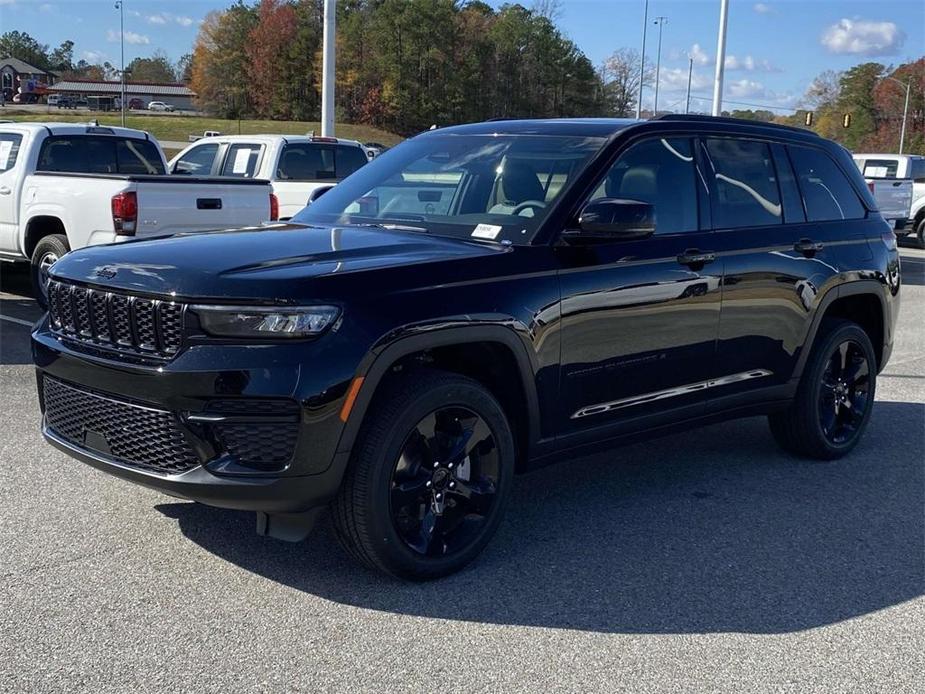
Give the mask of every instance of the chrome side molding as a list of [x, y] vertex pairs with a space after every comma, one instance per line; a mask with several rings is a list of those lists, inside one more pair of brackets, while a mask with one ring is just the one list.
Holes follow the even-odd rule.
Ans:
[[575, 412], [570, 418], [575, 419], [608, 412], [615, 410], [679, 396], [699, 391], [759, 378], [770, 376], [773, 372], [763, 369], [756, 369], [750, 371], [742, 372], [667, 389], [584, 407]]

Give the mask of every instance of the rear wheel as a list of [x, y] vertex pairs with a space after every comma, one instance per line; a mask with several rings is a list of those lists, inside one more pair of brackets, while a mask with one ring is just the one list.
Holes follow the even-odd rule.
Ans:
[[916, 246], [921, 249], [925, 249], [925, 214], [918, 221], [914, 230], [913, 240]]
[[455, 572], [475, 558], [491, 538], [501, 520], [512, 479], [514, 463], [514, 441], [503, 411], [492, 395], [477, 381], [451, 373], [421, 370], [393, 384], [377, 400], [355, 446], [354, 455], [332, 510], [337, 537], [351, 556], [369, 566], [408, 580], [428, 580]]
[[787, 410], [772, 414], [769, 418], [771, 431], [778, 443], [786, 450], [794, 454], [824, 460], [838, 459], [850, 452], [859, 441], [868, 422], [874, 401], [877, 369], [876, 357], [869, 337], [857, 324], [846, 321], [826, 321], [809, 358], [794, 401]]
[[42, 308], [47, 308], [47, 289], [48, 273], [52, 265], [70, 250], [66, 235], [60, 234], [50, 234], [39, 240], [33, 252], [31, 260], [33, 293], [37, 301]]

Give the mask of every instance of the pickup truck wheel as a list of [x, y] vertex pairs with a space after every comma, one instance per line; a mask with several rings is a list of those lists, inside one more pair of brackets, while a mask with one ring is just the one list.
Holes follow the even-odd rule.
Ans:
[[876, 357], [869, 337], [857, 324], [847, 321], [826, 321], [809, 358], [793, 404], [786, 410], [772, 414], [769, 418], [771, 431], [778, 443], [787, 451], [797, 455], [823, 460], [837, 459], [851, 451], [859, 441], [868, 422], [874, 402], [877, 370]]
[[337, 537], [351, 556], [370, 567], [408, 580], [427, 580], [454, 573], [475, 558], [491, 538], [500, 522], [512, 482], [515, 451], [513, 437], [503, 410], [493, 396], [477, 381], [449, 372], [416, 371], [393, 383], [375, 402], [362, 429], [332, 513]]
[[925, 249], [925, 216], [922, 217], [917, 223], [914, 233], [914, 239], [916, 247], [920, 249]]
[[66, 236], [59, 234], [51, 234], [40, 239], [33, 252], [31, 260], [33, 293], [37, 301], [42, 308], [47, 308], [47, 286], [48, 272], [51, 266], [70, 250]]

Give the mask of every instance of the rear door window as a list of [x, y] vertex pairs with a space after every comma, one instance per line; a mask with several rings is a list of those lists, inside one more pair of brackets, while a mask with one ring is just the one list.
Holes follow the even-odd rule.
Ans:
[[713, 210], [713, 220], [716, 228], [737, 228], [773, 225], [782, 223], [782, 207], [777, 178], [769, 146], [762, 142], [724, 138], [704, 140], [709, 156], [716, 193]]
[[226, 153], [221, 175], [226, 176], [246, 178], [253, 178], [257, 170], [263, 146], [258, 144], [250, 143], [237, 143], [230, 146]]
[[173, 173], [177, 174], [199, 176], [207, 176], [211, 174], [212, 169], [218, 150], [217, 142], [195, 146], [174, 163]]
[[13, 133], [0, 133], [0, 173], [6, 172], [14, 167], [16, 163], [22, 139], [22, 135]]
[[825, 152], [814, 148], [798, 146], [789, 146], [789, 152], [803, 198], [808, 221], [824, 221], [865, 218], [866, 211], [860, 199], [845, 174]]
[[367, 163], [366, 154], [361, 148], [347, 145], [339, 145], [304, 142], [287, 144], [282, 151], [276, 177], [281, 180], [300, 181], [314, 181], [337, 180], [345, 178]]

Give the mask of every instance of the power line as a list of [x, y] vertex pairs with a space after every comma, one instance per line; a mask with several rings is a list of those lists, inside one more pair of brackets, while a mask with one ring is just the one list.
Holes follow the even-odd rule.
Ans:
[[[736, 101], [723, 98], [723, 103], [744, 106], [768, 109], [769, 110], [787, 110], [796, 113], [800, 111], [811, 110], [811, 109], [789, 107], [777, 105], [762, 104], [750, 102]], [[710, 101], [712, 97], [707, 97], [696, 95], [691, 95], [692, 98], [703, 101]]]

